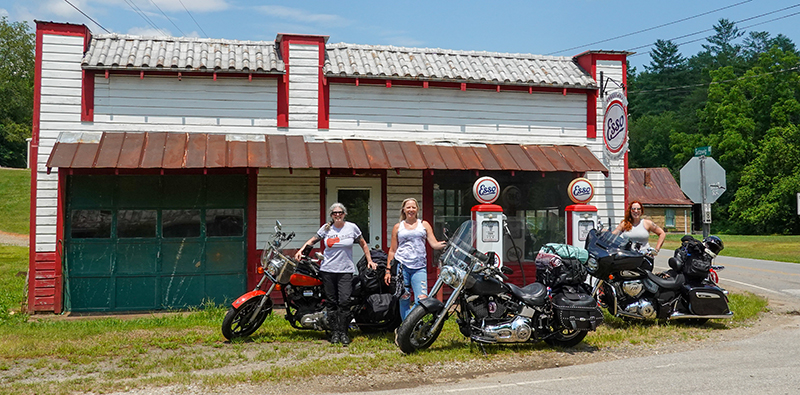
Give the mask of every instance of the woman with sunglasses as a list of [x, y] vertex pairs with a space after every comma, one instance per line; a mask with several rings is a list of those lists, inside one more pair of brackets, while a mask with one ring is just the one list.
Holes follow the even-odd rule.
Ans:
[[632, 201], [626, 210], [624, 218], [613, 232], [615, 234], [621, 234], [640, 246], [639, 250], [643, 251], [650, 247], [649, 242], [650, 232], [654, 233], [659, 237], [655, 248], [654, 256], [658, 254], [666, 238], [666, 233], [656, 224], [651, 220], [642, 218], [643, 212], [643, 205], [638, 201]]
[[353, 277], [355, 270], [352, 249], [355, 243], [360, 245], [367, 260], [368, 267], [373, 270], [378, 267], [372, 260], [367, 242], [362, 238], [362, 233], [356, 224], [344, 220], [347, 214], [345, 206], [337, 202], [330, 206], [329, 212], [331, 220], [320, 228], [314, 236], [304, 243], [295, 255], [295, 259], [301, 259], [302, 251], [308, 246], [312, 246], [322, 240], [325, 246], [324, 257], [320, 269], [328, 312], [328, 320], [331, 331], [331, 336], [329, 340], [332, 344], [340, 343], [346, 346], [351, 342], [347, 332], [351, 320], [349, 300], [351, 296]]

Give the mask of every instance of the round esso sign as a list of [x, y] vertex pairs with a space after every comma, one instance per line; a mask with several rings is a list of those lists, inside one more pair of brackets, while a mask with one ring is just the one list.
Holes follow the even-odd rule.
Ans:
[[604, 125], [603, 136], [606, 147], [611, 154], [619, 154], [625, 146], [628, 136], [628, 120], [626, 108], [626, 103], [622, 100], [618, 98], [614, 98], [607, 103], [604, 119]]
[[478, 202], [482, 204], [490, 204], [494, 202], [498, 199], [500, 192], [499, 185], [497, 181], [491, 177], [486, 176], [478, 179], [473, 186], [473, 195]]
[[593, 186], [589, 180], [585, 178], [576, 178], [569, 184], [568, 191], [569, 198], [575, 203], [584, 204], [589, 202], [592, 198], [594, 194]]

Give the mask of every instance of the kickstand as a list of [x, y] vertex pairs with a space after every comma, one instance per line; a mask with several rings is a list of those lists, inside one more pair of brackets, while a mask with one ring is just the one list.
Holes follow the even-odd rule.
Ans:
[[483, 343], [479, 342], [478, 344], [482, 352], [484, 357], [488, 357], [488, 355], [485, 349], [485, 347]]

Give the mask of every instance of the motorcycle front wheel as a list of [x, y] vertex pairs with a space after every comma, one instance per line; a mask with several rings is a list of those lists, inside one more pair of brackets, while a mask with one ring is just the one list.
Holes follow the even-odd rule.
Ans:
[[439, 335], [442, 329], [441, 325], [432, 331], [430, 331], [438, 316], [438, 313], [430, 313], [422, 306], [418, 304], [409, 314], [397, 330], [396, 342], [401, 351], [408, 354], [427, 348], [434, 342]]
[[552, 336], [545, 339], [545, 342], [551, 346], [557, 347], [568, 348], [573, 347], [581, 342], [586, 336], [588, 332], [586, 331], [579, 331], [562, 328], [562, 329], [554, 333]]
[[263, 298], [254, 298], [247, 301], [238, 308], [231, 307], [225, 316], [222, 323], [222, 333], [225, 338], [229, 340], [248, 336], [255, 332], [263, 323], [268, 315], [271, 313], [273, 304], [271, 299], [268, 299], [262, 309], [252, 321], [250, 319], [253, 313]]

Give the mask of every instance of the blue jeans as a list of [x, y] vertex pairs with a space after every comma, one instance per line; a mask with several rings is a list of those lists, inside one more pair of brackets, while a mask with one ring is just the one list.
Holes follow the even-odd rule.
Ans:
[[[403, 277], [405, 292], [399, 301], [401, 318], [404, 320], [411, 310], [419, 302], [420, 296], [424, 297], [428, 297], [427, 276], [427, 272], [425, 267], [417, 269], [410, 269], [401, 265], [403, 272]], [[413, 289], [414, 304], [410, 306], [411, 292]]]

